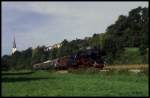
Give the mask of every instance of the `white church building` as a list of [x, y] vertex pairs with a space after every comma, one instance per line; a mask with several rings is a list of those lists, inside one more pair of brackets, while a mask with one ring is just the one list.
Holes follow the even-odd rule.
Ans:
[[15, 39], [15, 37], [14, 39], [12, 51], [12, 55], [13, 54], [17, 51]]

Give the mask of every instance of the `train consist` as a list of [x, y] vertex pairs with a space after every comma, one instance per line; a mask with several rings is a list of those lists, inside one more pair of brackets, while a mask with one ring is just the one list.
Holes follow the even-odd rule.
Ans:
[[[104, 62], [103, 55], [104, 57], [105, 53], [103, 50], [94, 48], [92, 49], [82, 50], [76, 53], [72, 54], [71, 55], [62, 57], [52, 60], [52, 61], [48, 64], [52, 66], [53, 65], [56, 70], [66, 70], [70, 68], [76, 69], [81, 68], [93, 67], [101, 69], [103, 69], [104, 65], [105, 65]], [[43, 66], [45, 65], [41, 64], [37, 66], [39, 67], [37, 68], [44, 69], [42, 68], [48, 68], [48, 66], [46, 67]], [[36, 68], [36, 65], [33, 67]]]

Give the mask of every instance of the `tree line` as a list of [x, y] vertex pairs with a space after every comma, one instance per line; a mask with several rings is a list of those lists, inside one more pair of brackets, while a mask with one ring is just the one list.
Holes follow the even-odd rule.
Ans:
[[51, 60], [60, 57], [72, 54], [85, 49], [88, 47], [98, 47], [102, 49], [107, 53], [104, 57], [106, 62], [110, 64], [114, 61], [113, 60], [120, 56], [120, 54], [124, 51], [126, 47], [134, 47], [139, 48], [141, 55], [145, 55], [146, 53], [146, 49], [149, 48], [149, 8], [143, 7], [145, 8], [139, 7], [134, 9], [133, 9], [129, 12], [127, 16], [123, 15], [120, 15], [113, 25], [112, 23], [109, 27], [108, 26], [105, 33], [93, 34], [93, 36], [91, 37], [86, 37], [83, 39], [77, 39], [70, 41], [70, 42], [65, 39], [61, 42], [62, 46], [59, 48], [54, 48], [48, 51], [45, 50], [47, 46], [39, 46], [34, 49], [31, 48], [31, 47], [23, 51], [18, 51], [14, 53], [16, 54], [10, 55], [5, 55], [0, 59], [2, 59], [2, 63], [1, 65], [3, 69], [27, 69], [31, 69], [33, 64], [39, 63], [50, 59]]

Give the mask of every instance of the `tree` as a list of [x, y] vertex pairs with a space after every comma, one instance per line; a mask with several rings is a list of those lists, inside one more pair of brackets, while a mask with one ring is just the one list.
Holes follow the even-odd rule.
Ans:
[[30, 46], [29, 48], [21, 52], [21, 56], [19, 60], [20, 60], [20, 64], [22, 65], [22, 69], [31, 69], [32, 68], [31, 64], [32, 52], [32, 48]]
[[10, 61], [11, 57], [12, 56], [6, 55], [4, 55], [1, 59], [1, 66], [2, 70], [9, 70], [11, 65]]
[[46, 51], [45, 50], [46, 47], [44, 46], [39, 47], [41, 46], [39, 46], [33, 50], [32, 55], [32, 65], [38, 63], [42, 62], [48, 59], [48, 52]]
[[149, 33], [148, 29], [149, 19], [148, 13], [149, 15], [148, 8], [143, 8], [139, 7], [134, 9], [133, 9], [130, 11], [128, 16], [120, 15], [115, 23], [109, 26], [106, 30], [106, 32], [110, 34], [110, 35], [114, 35], [111, 37], [118, 38], [119, 41], [122, 40], [125, 47], [140, 47], [141, 43], [141, 40], [144, 40], [140, 37], [143, 36], [143, 32], [144, 34], [145, 32], [148, 37], [148, 31]]

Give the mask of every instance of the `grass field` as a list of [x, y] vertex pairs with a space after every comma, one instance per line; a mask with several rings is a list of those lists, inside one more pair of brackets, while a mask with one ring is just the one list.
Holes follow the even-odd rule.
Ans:
[[140, 73], [139, 74], [127, 73], [128, 72], [117, 74], [119, 73], [102, 73], [102, 72], [90, 74], [84, 73], [80, 74], [70, 73], [63, 73], [65, 74], [55, 72], [39, 71], [33, 73], [31, 72], [25, 72], [13, 73], [9, 72], [2, 73], [2, 96], [148, 96], [148, 75]]

